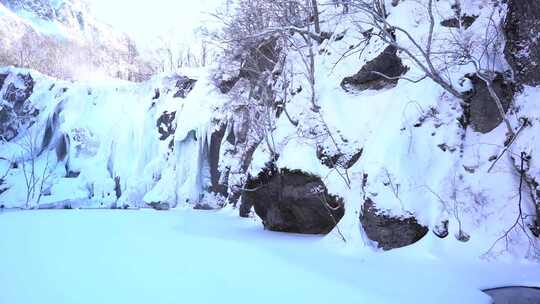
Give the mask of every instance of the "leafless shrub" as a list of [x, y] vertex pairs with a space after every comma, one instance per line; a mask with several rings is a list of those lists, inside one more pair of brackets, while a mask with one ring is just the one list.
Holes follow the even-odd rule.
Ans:
[[52, 173], [50, 165], [50, 155], [49, 150], [45, 149], [45, 163], [43, 169], [39, 168], [38, 159], [42, 151], [41, 146], [41, 142], [38, 136], [38, 132], [33, 131], [31, 127], [27, 131], [22, 137], [18, 144], [22, 148], [23, 152], [21, 156], [21, 168], [25, 183], [26, 195], [25, 208], [30, 209], [39, 205], [41, 199], [44, 193], [46, 184], [52, 176]]
[[[497, 23], [494, 17], [496, 7], [492, 8], [492, 13], [489, 19], [489, 26], [482, 41], [469, 40], [458, 32], [451, 35], [444, 47], [435, 48], [435, 0], [422, 0], [417, 2], [425, 7], [429, 20], [427, 40], [424, 44], [407, 30], [388, 21], [384, 1], [378, 0], [352, 0], [350, 5], [354, 8], [353, 12], [363, 14], [365, 18], [358, 18], [357, 23], [365, 38], [357, 47], [364, 48], [369, 44], [369, 40], [376, 37], [386, 44], [394, 47], [409, 58], [421, 71], [424, 75], [415, 80], [404, 76], [390, 77], [378, 72], [374, 72], [379, 76], [394, 80], [401, 79], [412, 82], [417, 82], [429, 78], [455, 97], [464, 100], [467, 96], [455, 87], [449, 77], [445, 75], [450, 68], [459, 65], [471, 65], [475, 68], [477, 76], [485, 83], [492, 98], [496, 104], [500, 115], [504, 121], [510, 136], [514, 137], [514, 132], [504, 110], [500, 97], [496, 94], [493, 85], [496, 75], [496, 63], [501, 60], [499, 51], [502, 38], [502, 32], [501, 25]], [[471, 42], [481, 49], [478, 53], [471, 50], [478, 50], [472, 47]], [[405, 39], [398, 40], [398, 35]]]

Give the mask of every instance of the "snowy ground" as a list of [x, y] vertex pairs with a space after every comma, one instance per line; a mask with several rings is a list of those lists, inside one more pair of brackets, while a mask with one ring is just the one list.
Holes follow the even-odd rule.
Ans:
[[255, 219], [238, 219], [231, 211], [210, 212], [187, 210], [177, 210], [162, 213], [151, 210], [134, 211], [96, 210], [64, 210], [54, 211], [6, 212], [0, 214], [0, 303], [55, 303], [251, 303], [432, 303], [443, 304], [489, 303], [490, 299], [478, 290], [484, 288], [512, 284], [538, 285], [540, 281], [539, 265], [442, 258], [436, 258], [422, 250], [422, 244], [399, 250], [383, 253], [369, 249], [357, 250], [339, 249], [322, 237], [284, 234], [264, 231]]

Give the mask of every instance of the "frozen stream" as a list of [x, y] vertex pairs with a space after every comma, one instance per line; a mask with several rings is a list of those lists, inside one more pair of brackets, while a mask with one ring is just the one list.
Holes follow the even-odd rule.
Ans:
[[425, 248], [434, 240], [407, 248], [384, 253], [368, 249], [345, 249], [340, 243], [317, 236], [301, 236], [264, 231], [257, 219], [239, 219], [233, 210], [214, 212], [186, 210], [174, 210], [169, 212], [104, 210], [53, 210], [49, 211], [5, 212], [0, 214], [0, 303], [13, 304], [49, 303], [53, 304], [72, 303], [277, 303], [357, 303], [376, 304], [380, 303], [473, 304], [490, 303], [490, 298], [479, 290], [509, 284], [540, 284], [540, 271], [538, 265], [512, 262], [489, 262], [472, 259], [437, 258]]

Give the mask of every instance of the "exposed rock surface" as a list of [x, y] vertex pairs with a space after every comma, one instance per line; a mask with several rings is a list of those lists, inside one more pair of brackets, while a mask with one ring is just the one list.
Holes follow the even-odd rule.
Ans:
[[9, 141], [16, 137], [19, 133], [21, 127], [31, 125], [39, 113], [39, 111], [32, 106], [28, 99], [33, 92], [34, 85], [34, 81], [29, 74], [25, 75], [19, 74], [15, 75], [13, 74], [11, 78], [9, 75], [3, 75], [0, 80], [4, 83], [5, 90], [0, 101], [0, 135], [4, 140]]
[[176, 129], [175, 120], [176, 116], [176, 112], [171, 112], [165, 111], [158, 119], [156, 123], [156, 126], [160, 135], [159, 139], [163, 141], [168, 139], [170, 136], [174, 135]]
[[490, 289], [484, 290], [484, 292], [491, 296], [494, 302], [493, 304], [536, 304], [540, 303], [540, 288], [534, 287], [523, 287], [517, 286], [515, 287], [506, 287]]
[[[398, 79], [387, 79], [390, 78], [399, 77], [407, 72], [408, 68], [402, 64], [402, 60], [397, 55], [397, 50], [395, 47], [389, 46], [378, 56], [364, 65], [358, 73], [350, 77], [344, 78], [341, 84], [342, 88], [347, 91], [351, 89], [356, 89], [361, 91], [370, 89], [373, 90], [379, 90], [385, 88], [393, 87], [397, 85]], [[376, 73], [380, 73], [388, 77], [382, 76]]]
[[160, 202], [154, 202], [149, 204], [153, 209], [161, 211], [166, 211], [170, 209], [170, 205], [168, 203]]
[[506, 36], [506, 45], [505, 52], [506, 58], [512, 67], [519, 83], [534, 86], [540, 85], [540, 1], [536, 0], [508, 0], [508, 13], [504, 27], [504, 31]]
[[359, 149], [351, 153], [336, 152], [332, 153], [328, 151], [328, 150], [321, 146], [317, 146], [317, 157], [321, 162], [321, 163], [330, 168], [336, 168], [336, 167], [345, 169], [349, 169], [355, 164], [356, 164], [362, 155], [364, 149]]
[[368, 238], [378, 243], [378, 247], [387, 250], [398, 248], [410, 245], [418, 241], [427, 234], [428, 228], [418, 223], [416, 219], [411, 215], [407, 217], [394, 217], [384, 214], [384, 212], [376, 208], [374, 203], [369, 197], [364, 203], [360, 217], [360, 221]]
[[445, 221], [442, 221], [434, 227], [433, 233], [438, 237], [441, 238], [446, 238], [449, 234], [449, 221], [447, 220], [443, 220]]
[[0, 74], [0, 91], [2, 88], [5, 80], [8, 76], [8, 74]]
[[184, 76], [179, 76], [179, 78], [176, 83], [176, 87], [178, 90], [173, 97], [176, 98], [186, 98], [186, 97], [191, 91], [194, 87], [197, 81]]
[[[468, 78], [472, 81], [473, 88], [468, 97], [470, 121], [474, 130], [483, 133], [488, 133], [494, 129], [502, 123], [503, 119], [500, 114], [497, 105], [489, 93], [486, 83], [480, 79], [477, 75], [468, 75]], [[512, 102], [513, 94], [513, 88], [512, 84], [504, 80], [503, 76], [499, 74], [493, 82], [493, 87], [497, 95], [501, 100], [505, 113], [507, 112]]]
[[445, 27], [456, 28], [460, 28], [460, 26], [464, 28], [464, 29], [468, 29], [476, 20], [479, 17], [475, 15], [464, 15], [459, 19], [456, 17], [444, 20], [440, 24]]
[[286, 169], [278, 170], [272, 166], [260, 173], [257, 178], [249, 180], [247, 184], [248, 189], [242, 193], [242, 207], [244, 211], [253, 205], [257, 215], [263, 219], [263, 224], [268, 230], [287, 232], [311, 234], [322, 234], [330, 232], [344, 215], [344, 205], [342, 199], [329, 194], [324, 184], [319, 177], [299, 171], [291, 171]]
[[211, 187], [210, 191], [219, 194], [223, 196], [227, 196], [227, 185], [223, 184], [220, 180], [222, 175], [219, 169], [219, 165], [221, 145], [225, 135], [227, 129], [227, 125], [223, 124], [216, 130], [212, 134], [210, 139], [209, 154], [210, 175], [211, 179]]

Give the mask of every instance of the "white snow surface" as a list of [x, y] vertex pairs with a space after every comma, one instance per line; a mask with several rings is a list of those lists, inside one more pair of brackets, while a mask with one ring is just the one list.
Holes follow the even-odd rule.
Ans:
[[[421, 242], [430, 246], [411, 246], [416, 254], [443, 260], [445, 256], [498, 258], [499, 263], [538, 258], [538, 238], [530, 240], [522, 232], [515, 230], [510, 233], [508, 245], [503, 241], [496, 242], [515, 221], [518, 214], [517, 198], [520, 179], [516, 172], [514, 156], [524, 151], [533, 156], [530, 170], [532, 176], [540, 176], [538, 157], [538, 88], [528, 88], [515, 99], [519, 115], [528, 115], [535, 124], [522, 132], [511, 152], [503, 155], [491, 172], [487, 172], [496, 157], [504, 150], [505, 130], [503, 124], [488, 134], [475, 133], [470, 127], [464, 130], [457, 121], [463, 113], [459, 100], [448, 95], [438, 85], [427, 79], [418, 83], [399, 81], [395, 88], [373, 91], [347, 93], [339, 87], [342, 78], [356, 73], [366, 61], [378, 55], [384, 47], [375, 41], [366, 51], [366, 58], [348, 56], [333, 68], [342, 55], [358, 39], [350, 20], [332, 19], [327, 25], [334, 33], [348, 32], [342, 41], [326, 41], [316, 52], [317, 82], [317, 102], [321, 107], [321, 117], [310, 111], [308, 84], [302, 78], [293, 85], [305, 88], [286, 105], [289, 113], [300, 122], [297, 129], [282, 115], [278, 120], [274, 134], [277, 151], [280, 155], [277, 165], [281, 168], [298, 169], [321, 176], [330, 192], [344, 197], [346, 213], [339, 226], [352, 250], [375, 245], [365, 237], [358, 219], [365, 196], [372, 198], [378, 208], [391, 215], [414, 215], [420, 223], [429, 227], [431, 231]], [[58, 204], [67, 200], [82, 207], [141, 206], [153, 202], [168, 202], [174, 207], [197, 202], [208, 183], [208, 171], [203, 160], [209, 135], [215, 127], [214, 122], [228, 116], [242, 120], [226, 110], [227, 95], [219, 94], [211, 82], [208, 71], [197, 72], [198, 83], [186, 99], [174, 99], [166, 78], [162, 75], [140, 85], [114, 80], [86, 83], [61, 82], [32, 72], [37, 85], [30, 100], [42, 112], [37, 122], [31, 129], [41, 135], [56, 106], [62, 103], [64, 108], [58, 133], [85, 139], [80, 143], [72, 143], [69, 166], [82, 172], [78, 178], [65, 178], [65, 163], [52, 160], [54, 170], [50, 182], [51, 195], [42, 197], [42, 204]], [[360, 159], [348, 172], [351, 181], [349, 189], [336, 171], [325, 167], [316, 157], [316, 141], [302, 136], [319, 127], [322, 117], [331, 131], [347, 139], [351, 148], [363, 148], [364, 152]], [[409, 30], [416, 37], [425, 37], [427, 17], [419, 12], [421, 8], [412, 1], [406, 1], [390, 11], [396, 22]], [[19, 207], [25, 204], [24, 180], [20, 170], [12, 170], [7, 182], [11, 188], [0, 196], [0, 202], [8, 207]], [[177, 111], [173, 154], [169, 149], [169, 140], [160, 142], [155, 122], [164, 111]], [[13, 158], [21, 158], [21, 151], [15, 143], [2, 145], [0, 152], [2, 173]], [[255, 152], [250, 171], [255, 176], [269, 159], [268, 151], [263, 143]], [[449, 236], [443, 240], [434, 240], [432, 229], [443, 220], [449, 220]], [[523, 188], [523, 207], [527, 214], [532, 214], [533, 202], [528, 189]], [[122, 198], [116, 200], [114, 191], [116, 175], [121, 177]], [[407, 76], [413, 78], [420, 73], [410, 60], [402, 58], [410, 68]], [[468, 243], [455, 241], [460, 229], [471, 237]], [[462, 66], [459, 71], [452, 71], [452, 77], [458, 78], [471, 71]], [[518, 115], [509, 112], [512, 125], [519, 129]], [[288, 59], [300, 69], [300, 59], [291, 54]], [[337, 238], [335, 231], [323, 240], [332, 244]], [[161, 97], [153, 101], [154, 88], [161, 88]], [[486, 1], [471, 1], [470, 6], [477, 8]], [[467, 32], [474, 36], [481, 32], [472, 26]], [[437, 25], [436, 33], [443, 36], [449, 34]], [[442, 14], [447, 14], [443, 6], [450, 1], [440, 1]], [[38, 167], [43, 168], [45, 157], [40, 157]], [[367, 184], [363, 185], [363, 175], [368, 174]], [[485, 22], [486, 16], [480, 16], [478, 22]], [[450, 147], [445, 152], [439, 145]], [[222, 260], [218, 253], [212, 258]], [[395, 256], [392, 252], [380, 256]], [[440, 47], [444, 40], [436, 40]], [[437, 24], [443, 16], [437, 15]], [[24, 73], [28, 71], [10, 69]]]
[[276, 233], [263, 230], [258, 220], [237, 218], [235, 211], [230, 209], [214, 212], [179, 209], [166, 213], [152, 211], [84, 210], [0, 212], [0, 270], [0, 303], [20, 304], [107, 303], [341, 303], [404, 304], [488, 304], [491, 300], [480, 289], [508, 285], [539, 285], [539, 265], [525, 262], [485, 262], [472, 257], [455, 257], [452, 250], [459, 250], [459, 245], [447, 250], [434, 250], [441, 241], [431, 236], [412, 246], [384, 253], [375, 252], [369, 249], [349, 251], [340, 246], [323, 241], [323, 237]]

